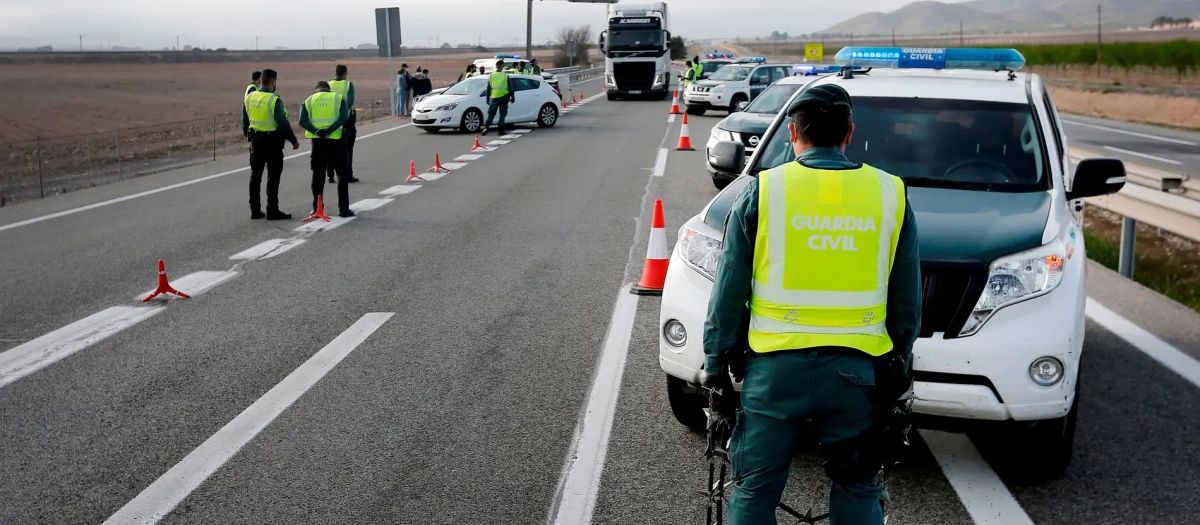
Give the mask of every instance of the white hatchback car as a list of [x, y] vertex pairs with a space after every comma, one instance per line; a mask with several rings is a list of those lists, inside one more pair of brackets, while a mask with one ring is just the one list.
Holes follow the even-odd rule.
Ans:
[[[471, 133], [482, 131], [486, 118], [488, 106], [487, 101], [488, 77], [473, 77], [456, 84], [439, 94], [422, 98], [415, 106], [412, 115], [413, 125], [433, 134], [442, 129], [457, 129]], [[509, 105], [506, 124], [535, 123], [541, 127], [554, 127], [559, 116], [559, 99], [554, 89], [539, 76], [512, 74], [510, 80], [516, 101]]]
[[[1076, 400], [1084, 337], [1087, 258], [1081, 228], [1082, 198], [1117, 192], [1124, 184], [1124, 166], [1116, 159], [1085, 159], [1070, 174], [1066, 139], [1048, 92], [1038, 75], [1013, 72], [1025, 62], [1015, 50], [999, 50], [1008, 62], [984, 61], [972, 70], [946, 69], [959, 50], [924, 50], [923, 59], [942, 57], [938, 68], [923, 61], [916, 70], [865, 62], [870, 71], [814, 77], [792, 97], [817, 84], [838, 84], [852, 95], [855, 132], [846, 156], [904, 178], [916, 220], [922, 261], [923, 297], [922, 329], [914, 347], [915, 411], [921, 424], [954, 430], [976, 428], [965, 421], [1004, 425], [1012, 434], [1009, 445], [1025, 449], [1030, 474], [1055, 474], [1070, 460], [1078, 410]], [[668, 270], [660, 311], [660, 366], [666, 372], [670, 406], [679, 422], [697, 429], [703, 426], [705, 404], [696, 385], [702, 380], [704, 325], [727, 217], [735, 199], [754, 173], [794, 160], [784, 115], [779, 114], [767, 130], [758, 149], [743, 169], [744, 144], [718, 141], [708, 152], [711, 167], [740, 176], [681, 228]], [[874, 48], [867, 57], [889, 56], [901, 52], [894, 48]]]

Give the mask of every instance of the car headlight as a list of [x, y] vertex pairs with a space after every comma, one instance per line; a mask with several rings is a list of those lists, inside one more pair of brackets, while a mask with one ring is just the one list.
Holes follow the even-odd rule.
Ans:
[[1049, 244], [1027, 251], [999, 258], [991, 264], [988, 278], [983, 291], [973, 311], [961, 331], [959, 336], [968, 336], [977, 332], [995, 312], [1004, 307], [1043, 295], [1053, 290], [1062, 281], [1066, 257], [1064, 244], [1058, 239]]
[[665, 74], [658, 74], [660, 75], [656, 75], [653, 85], [658, 86], [660, 86], [664, 84], [666, 80], [667, 75]]
[[450, 111], [456, 109], [459, 103], [452, 103], [437, 107], [434, 111]]
[[723, 84], [719, 84], [713, 87], [712, 87], [710, 91], [714, 93], [722, 93], [725, 91], [725, 87], [727, 87]]
[[607, 74], [605, 75], [606, 83], [607, 85], [611, 86], [615, 86], [615, 80], [612, 74]]
[[721, 254], [723, 245], [722, 241], [685, 226], [680, 233], [679, 247], [687, 264], [695, 270], [710, 280], [714, 280]]
[[710, 136], [713, 141], [733, 141], [734, 139], [731, 132], [715, 127], [711, 131]]

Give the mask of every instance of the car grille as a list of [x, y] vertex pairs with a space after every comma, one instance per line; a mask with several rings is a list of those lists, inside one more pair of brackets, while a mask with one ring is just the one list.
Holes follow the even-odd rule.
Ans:
[[426, 119], [414, 118], [412, 123], [419, 125], [424, 125], [431, 124], [435, 123], [435, 119]]
[[752, 150], [758, 147], [761, 138], [761, 134], [739, 133], [734, 134], [737, 139], [743, 143], [748, 150]]
[[613, 64], [613, 73], [618, 89], [623, 90], [650, 90], [653, 85], [656, 73], [655, 71], [656, 65], [654, 62], [617, 62]]
[[943, 337], [948, 339], [957, 337], [981, 294], [987, 279], [988, 265], [981, 263], [923, 261], [921, 265], [922, 281], [922, 322], [920, 337], [930, 337], [939, 332], [944, 333]]

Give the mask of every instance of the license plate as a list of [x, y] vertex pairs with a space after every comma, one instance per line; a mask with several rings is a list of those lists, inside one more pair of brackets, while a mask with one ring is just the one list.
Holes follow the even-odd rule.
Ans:
[[631, 90], [627, 93], [634, 95], [640, 94], [643, 92], [640, 90]]

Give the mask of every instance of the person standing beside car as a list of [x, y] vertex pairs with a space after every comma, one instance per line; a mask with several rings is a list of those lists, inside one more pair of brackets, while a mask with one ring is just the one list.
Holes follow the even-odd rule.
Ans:
[[499, 115], [498, 129], [502, 134], [504, 133], [509, 104], [515, 101], [515, 95], [512, 89], [509, 74], [503, 70], [505, 63], [501, 60], [496, 63], [495, 70], [489, 75], [488, 104], [488, 110], [487, 119], [481, 135], [487, 135], [494, 118], [498, 111]]
[[723, 248], [709, 306], [704, 336], [704, 385], [717, 391], [733, 392], [729, 373], [742, 380], [741, 404], [730, 446], [734, 483], [728, 507], [731, 525], [776, 524], [775, 509], [786, 484], [796, 436], [803, 421], [811, 419], [830, 480], [830, 524], [882, 525], [881, 499], [884, 489], [879, 474], [889, 460], [884, 420], [911, 384], [911, 351], [920, 328], [921, 304], [920, 264], [915, 223], [902, 180], [870, 166], [848, 160], [844, 153], [854, 134], [850, 94], [837, 85], [821, 85], [806, 90], [786, 108], [790, 137], [796, 160], [760, 173], [740, 194], [727, 220]]
[[397, 118], [405, 118], [409, 116], [408, 94], [410, 89], [410, 77], [407, 64], [401, 64], [401, 68], [397, 73], [396, 104]]

